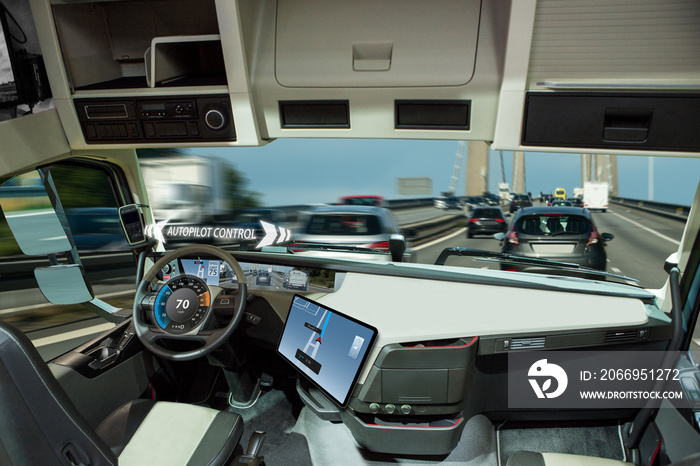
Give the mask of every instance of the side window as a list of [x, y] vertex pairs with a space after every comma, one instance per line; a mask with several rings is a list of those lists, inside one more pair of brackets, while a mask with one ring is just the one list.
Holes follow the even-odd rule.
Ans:
[[[117, 188], [115, 174], [110, 170], [97, 165], [72, 163], [54, 165], [49, 172], [66, 217], [88, 280], [96, 297], [117, 308], [130, 308], [133, 303], [133, 292], [136, 264], [118, 219], [118, 206], [129, 201], [122, 199]], [[3, 214], [0, 219], [0, 319], [16, 326], [32, 340], [44, 359], [52, 359], [113, 325], [94, 314], [94, 307], [75, 305], [57, 305], [48, 303], [39, 288], [34, 276], [34, 268], [52, 265], [47, 255], [25, 255], [16, 242]], [[33, 186], [21, 185], [25, 192], [6, 192], [6, 197], [31, 198]], [[71, 332], [76, 328], [80, 329], [79, 336]], [[64, 257], [59, 254], [58, 261], [63, 263]], [[46, 194], [43, 185], [37, 187]]]
[[109, 174], [100, 168], [86, 165], [58, 165], [51, 168], [51, 174], [60, 200], [65, 211], [74, 240], [79, 253], [101, 252], [101, 253], [118, 251], [127, 253], [129, 249], [118, 216], [118, 203], [112, 180]]

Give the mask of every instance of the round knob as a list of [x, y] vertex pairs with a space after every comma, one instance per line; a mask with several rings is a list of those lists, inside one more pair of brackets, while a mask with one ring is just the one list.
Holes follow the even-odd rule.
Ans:
[[385, 412], [389, 414], [393, 414], [394, 413], [396, 409], [395, 405], [391, 404], [387, 404], [386, 406], [385, 404]]
[[226, 119], [220, 110], [212, 109], [207, 112], [204, 119], [206, 124], [210, 129], [217, 130], [223, 128], [226, 123]]
[[369, 406], [369, 409], [372, 414], [376, 414], [378, 413], [380, 408], [379, 404], [375, 403], [371, 403]]
[[410, 414], [411, 410], [411, 406], [406, 404], [403, 404], [400, 409], [401, 413], [406, 414]]

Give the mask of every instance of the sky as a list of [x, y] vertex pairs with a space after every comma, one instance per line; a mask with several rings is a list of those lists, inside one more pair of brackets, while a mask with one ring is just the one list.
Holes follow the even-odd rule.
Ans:
[[[433, 183], [432, 196], [437, 196], [449, 187], [458, 146], [458, 141], [409, 140], [306, 139], [279, 139], [263, 147], [247, 148], [243, 147], [229, 148], [191, 149], [189, 153], [225, 158], [249, 179], [248, 189], [261, 193], [263, 204], [271, 206], [337, 202], [338, 197], [348, 195], [381, 195], [388, 199], [423, 196], [403, 196], [396, 193], [396, 177], [430, 177]], [[525, 153], [526, 189], [534, 195], [541, 192], [552, 193], [556, 187], [563, 187], [570, 193], [581, 184], [580, 154]], [[653, 157], [653, 201], [690, 205], [700, 180], [700, 159], [688, 158]], [[649, 199], [649, 157], [618, 156], [619, 196], [635, 199]], [[496, 193], [498, 183], [502, 181], [500, 153], [490, 151], [489, 188]], [[503, 151], [506, 180], [512, 185], [512, 152]], [[456, 190], [458, 196], [465, 193], [465, 174], [462, 168]]]

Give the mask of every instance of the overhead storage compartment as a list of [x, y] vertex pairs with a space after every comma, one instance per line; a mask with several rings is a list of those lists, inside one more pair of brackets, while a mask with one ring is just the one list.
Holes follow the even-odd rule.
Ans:
[[363, 87], [456, 86], [468, 84], [474, 73], [480, 18], [481, 2], [477, 0], [460, 1], [448, 0], [399, 0], [352, 2], [340, 0], [280, 0], [278, 4], [276, 31], [275, 58], [276, 80], [284, 87]]
[[652, 150], [700, 151], [700, 94], [655, 94], [568, 92], [532, 92], [527, 94], [522, 146], [545, 146], [589, 148]]

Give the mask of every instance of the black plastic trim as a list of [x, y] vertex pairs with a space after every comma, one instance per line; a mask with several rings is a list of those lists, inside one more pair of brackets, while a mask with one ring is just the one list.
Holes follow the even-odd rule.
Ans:
[[697, 130], [700, 125], [700, 94], [692, 93], [580, 92], [528, 92], [526, 98], [522, 134], [522, 146], [529, 146], [640, 150], [683, 151], [700, 151], [700, 134]]
[[290, 129], [349, 129], [350, 125], [349, 104], [349, 100], [301, 100], [299, 101], [279, 101], [279, 111], [281, 128]]
[[461, 130], [466, 131], [470, 129], [471, 105], [471, 100], [395, 100], [395, 129], [404, 129], [443, 130]]

